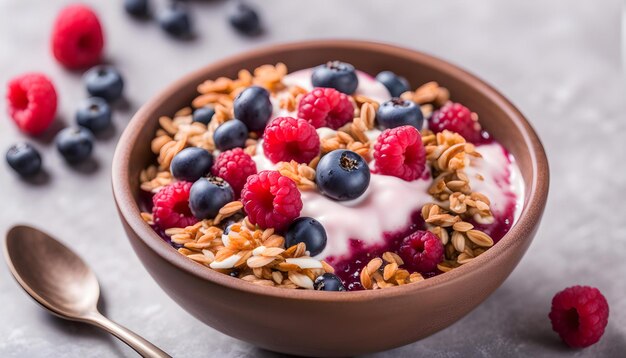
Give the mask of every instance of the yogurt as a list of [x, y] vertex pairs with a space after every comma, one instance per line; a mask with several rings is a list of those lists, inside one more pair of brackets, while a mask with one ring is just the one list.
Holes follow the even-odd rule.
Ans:
[[[355, 201], [342, 202], [333, 200], [317, 192], [302, 191], [303, 208], [300, 215], [316, 218], [324, 227], [328, 238], [326, 248], [316, 257], [321, 258], [346, 256], [350, 253], [350, 240], [358, 240], [365, 246], [373, 246], [382, 242], [385, 233], [403, 230], [412, 224], [410, 215], [420, 210], [423, 205], [434, 201], [428, 193], [428, 188], [433, 183], [430, 177], [409, 182], [396, 177], [372, 173], [369, 186], [365, 194]], [[496, 218], [513, 204], [515, 208], [514, 221], [518, 218], [521, 211], [524, 194], [524, 188], [520, 171], [513, 158], [500, 143], [494, 142], [487, 144], [477, 145], [476, 150], [483, 157], [472, 159], [466, 171], [469, 177], [472, 190], [486, 195], [491, 201], [491, 208]], [[366, 96], [380, 102], [390, 99], [390, 95], [385, 87], [367, 74], [357, 71], [359, 85], [356, 93]], [[308, 90], [313, 89], [310, 80], [312, 69], [307, 69], [288, 74], [283, 81], [288, 86], [297, 85]], [[262, 143], [258, 144], [256, 154], [253, 158], [259, 171], [275, 169], [275, 165], [263, 154]], [[279, 109], [277, 104], [282, 95], [278, 95], [271, 99], [274, 103], [274, 116], [297, 116], [297, 113]], [[321, 138], [335, 134], [333, 130], [328, 128], [319, 128], [318, 133]], [[381, 131], [374, 129], [367, 132], [370, 141], [375, 142]]]

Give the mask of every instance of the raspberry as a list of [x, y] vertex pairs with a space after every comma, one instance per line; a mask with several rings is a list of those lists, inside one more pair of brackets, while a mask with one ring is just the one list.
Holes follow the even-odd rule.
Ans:
[[347, 95], [332, 88], [315, 88], [301, 99], [298, 110], [298, 117], [305, 119], [316, 128], [327, 126], [333, 129], [337, 129], [352, 120], [354, 116], [354, 108]]
[[431, 272], [437, 269], [437, 264], [443, 260], [444, 249], [443, 245], [438, 237], [429, 231], [423, 231], [419, 230], [404, 239], [399, 249], [398, 253], [403, 260], [408, 269], [424, 273]]
[[285, 229], [292, 221], [298, 217], [303, 206], [300, 193], [297, 188], [295, 183], [287, 177], [283, 176], [277, 171], [262, 171], [257, 174], [249, 176], [245, 185], [241, 193], [241, 200], [250, 222], [258, 225], [262, 228], [273, 228], [279, 231]]
[[153, 207], [152, 211], [155, 225], [163, 230], [175, 227], [185, 227], [193, 225], [198, 221], [193, 215], [189, 207], [189, 196], [192, 183], [183, 181], [179, 181], [164, 187], [157, 193], [153, 197]]
[[308, 163], [319, 154], [320, 148], [320, 140], [315, 127], [303, 119], [298, 119], [290, 117], [279, 117], [275, 119], [265, 128], [263, 140], [263, 149], [265, 154], [272, 162], [276, 163], [282, 161], [288, 162], [294, 160], [300, 163]]
[[598, 289], [587, 286], [574, 286], [565, 289], [556, 294], [552, 300], [552, 304], [551, 311], [549, 315], [552, 325], [552, 329], [557, 332], [563, 341], [570, 346], [576, 348], [582, 348], [587, 347], [598, 342], [603, 334], [608, 321], [609, 309], [606, 299]]
[[429, 129], [436, 133], [446, 130], [458, 133], [462, 136], [469, 142], [475, 143], [481, 141], [481, 128], [476, 116], [472, 116], [471, 110], [459, 103], [448, 102], [433, 114], [429, 120]]
[[251, 156], [247, 154], [240, 147], [220, 153], [212, 169], [212, 173], [228, 182], [233, 189], [237, 198], [238, 198], [245, 183], [247, 178], [257, 172], [256, 165]]
[[7, 88], [8, 112], [19, 128], [24, 132], [33, 135], [38, 135], [47, 129], [53, 121], [55, 117], [57, 105], [57, 95], [54, 87], [50, 80], [43, 74], [35, 73], [28, 73], [13, 79], [9, 82]]
[[385, 175], [395, 176], [406, 181], [410, 181], [418, 179], [424, 171], [425, 167], [425, 150], [422, 144], [421, 136], [418, 130], [412, 126], [407, 125], [385, 130], [380, 134], [374, 147], [375, 168], [378, 173]]
[[91, 8], [84, 5], [77, 4], [65, 7], [58, 15], [53, 26], [51, 42], [52, 50], [54, 57], [64, 66], [70, 69], [78, 69], [92, 66], [100, 62], [104, 45], [104, 38], [102, 28], [98, 18]]

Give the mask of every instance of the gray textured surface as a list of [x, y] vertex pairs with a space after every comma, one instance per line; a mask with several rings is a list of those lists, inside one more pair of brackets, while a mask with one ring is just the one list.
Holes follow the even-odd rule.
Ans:
[[[25, 184], [0, 164], [0, 191], [3, 203], [0, 212], [0, 232], [17, 222], [36, 223], [69, 244], [90, 262], [100, 279], [108, 316], [151, 340], [175, 356], [275, 356], [207, 328], [170, 300], [144, 271], [127, 242], [115, 212], [109, 184], [110, 164], [117, 137], [137, 107], [177, 77], [219, 58], [264, 44], [301, 39], [339, 37], [380, 40], [426, 51], [458, 63], [495, 85], [527, 114], [543, 140], [551, 162], [552, 178], [550, 198], [541, 229], [529, 252], [509, 279], [480, 307], [453, 326], [425, 340], [384, 353], [379, 357], [409, 357], [425, 355], [439, 357], [482, 356], [618, 356], [626, 350], [626, 242], [625, 203], [626, 172], [623, 168], [626, 128], [623, 116], [624, 86], [620, 58], [620, 1], [543, 1], [537, 0], [485, 1], [257, 1], [269, 31], [265, 36], [252, 40], [239, 37], [226, 25], [224, 11], [228, 3], [220, 1], [192, 2], [195, 24], [200, 36], [193, 42], [177, 42], [167, 38], [153, 22], [135, 22], [125, 16], [118, 1], [90, 1], [99, 12], [107, 33], [107, 58], [126, 75], [128, 106], [115, 111], [116, 132], [107, 139], [98, 140], [95, 156], [98, 165], [79, 171], [67, 167], [55, 152], [49, 135], [35, 142], [44, 154], [49, 181], [43, 185]], [[109, 336], [89, 327], [52, 318], [29, 299], [12, 280], [5, 265], [0, 265], [0, 356], [134, 356], [130, 350]], [[63, 71], [49, 55], [48, 36], [54, 15], [65, 1], [0, 0], [0, 95], [4, 97], [6, 80], [19, 73], [38, 69], [53, 77], [60, 95], [59, 122], [71, 122], [76, 102], [85, 96], [78, 74]], [[606, 334], [598, 344], [583, 351], [566, 350], [552, 332], [546, 317], [551, 297], [557, 291], [574, 283], [598, 286], [610, 301], [611, 313]], [[0, 145], [2, 151], [22, 136], [8, 120], [3, 99], [0, 103]]]

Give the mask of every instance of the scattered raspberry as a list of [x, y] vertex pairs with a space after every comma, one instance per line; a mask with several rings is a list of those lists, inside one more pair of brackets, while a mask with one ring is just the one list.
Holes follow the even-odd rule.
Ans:
[[240, 147], [220, 153], [212, 169], [212, 174], [223, 179], [230, 184], [234, 191], [237, 199], [248, 177], [256, 173], [257, 171], [256, 165], [251, 156], [247, 154]]
[[294, 160], [300, 163], [308, 163], [319, 154], [320, 148], [320, 140], [315, 127], [303, 119], [297, 119], [290, 117], [279, 117], [275, 119], [265, 128], [263, 146], [264, 153], [272, 162], [277, 163], [281, 161], [289, 161]]
[[475, 143], [481, 141], [481, 128], [476, 116], [473, 116], [469, 109], [459, 103], [448, 102], [433, 114], [429, 120], [429, 129], [436, 133], [446, 130], [458, 133], [462, 136], [469, 142]]
[[422, 174], [425, 168], [425, 150], [422, 144], [421, 136], [418, 130], [412, 126], [407, 125], [385, 130], [380, 134], [374, 147], [374, 152], [375, 166], [378, 173], [385, 175], [395, 176], [407, 181], [417, 180]]
[[553, 330], [558, 333], [562, 340], [571, 347], [578, 348], [582, 348], [587, 347], [598, 342], [603, 334], [608, 321], [609, 309], [606, 299], [598, 289], [587, 286], [574, 286], [565, 289], [555, 295], [552, 301], [552, 307], [549, 316], [552, 323]]
[[403, 260], [408, 269], [424, 273], [435, 271], [438, 265], [443, 259], [444, 249], [443, 245], [438, 237], [429, 231], [423, 231], [419, 230], [404, 239], [399, 249], [398, 253]]
[[285, 229], [292, 221], [298, 217], [303, 206], [300, 193], [293, 181], [287, 177], [283, 176], [277, 171], [262, 171], [257, 174], [249, 176], [245, 185], [241, 193], [241, 200], [250, 222], [258, 225], [262, 228], [273, 228], [279, 231]]
[[47, 129], [53, 121], [55, 117], [57, 105], [57, 95], [54, 87], [50, 80], [43, 74], [35, 73], [29, 73], [12, 79], [8, 84], [7, 92], [8, 112], [11, 117], [22, 131], [31, 135], [38, 135]]
[[64, 66], [70, 69], [75, 69], [89, 67], [100, 63], [104, 45], [104, 40], [102, 28], [97, 16], [90, 7], [80, 4], [66, 6], [58, 15], [53, 26], [51, 44], [54, 57]]
[[189, 207], [189, 196], [192, 183], [181, 181], [163, 187], [158, 193], [153, 196], [153, 209], [152, 211], [155, 225], [163, 230], [175, 227], [183, 227], [193, 225], [198, 221], [193, 215]]
[[305, 119], [316, 128], [327, 126], [333, 129], [337, 129], [352, 120], [354, 116], [354, 108], [347, 95], [338, 91], [333, 88], [315, 88], [300, 100], [298, 111], [298, 117]]

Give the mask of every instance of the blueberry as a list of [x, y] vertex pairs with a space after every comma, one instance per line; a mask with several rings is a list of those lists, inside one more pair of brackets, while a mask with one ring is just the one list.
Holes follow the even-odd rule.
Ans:
[[36, 148], [27, 143], [20, 143], [10, 147], [6, 154], [6, 159], [10, 167], [16, 171], [20, 175], [24, 177], [29, 177], [35, 175], [41, 170], [42, 164], [42, 159]]
[[94, 138], [92, 133], [88, 129], [80, 127], [73, 128], [65, 128], [58, 133], [55, 139], [57, 149], [62, 155], [66, 161], [72, 164], [82, 162], [90, 156], [93, 149], [93, 144]]
[[346, 290], [340, 278], [332, 273], [324, 273], [316, 278], [314, 282], [314, 289], [322, 291], [346, 291]]
[[111, 110], [109, 105], [103, 98], [97, 97], [91, 97], [81, 102], [76, 113], [76, 120], [78, 125], [86, 128], [97, 134], [108, 128], [111, 124]]
[[144, 17], [148, 17], [149, 13], [149, 4], [148, 0], [124, 0], [124, 7], [126, 12], [131, 15], [139, 18]]
[[248, 4], [238, 1], [234, 7], [231, 10], [228, 16], [229, 21], [232, 26], [237, 30], [242, 33], [248, 35], [253, 35], [261, 33], [261, 26], [260, 19], [256, 11], [251, 7]]
[[399, 97], [403, 93], [410, 90], [410, 86], [407, 79], [394, 73], [390, 71], [382, 71], [376, 76], [376, 80], [384, 85], [390, 93], [392, 97]]
[[189, 204], [190, 209], [194, 216], [199, 219], [211, 219], [215, 217], [223, 206], [234, 200], [234, 192], [230, 185], [225, 181], [218, 177], [211, 176], [207, 178], [202, 178], [196, 181], [192, 186], [190, 191]]
[[167, 7], [159, 14], [158, 20], [162, 29], [172, 36], [180, 38], [189, 37], [192, 32], [191, 19], [187, 10], [185, 7], [181, 6], [177, 3], [173, 3]]
[[313, 72], [311, 79], [311, 81], [314, 87], [323, 87], [332, 88], [349, 95], [353, 94], [356, 90], [358, 86], [358, 78], [353, 65], [344, 62], [336, 61], [331, 61], [327, 63], [316, 67]]
[[213, 137], [216, 148], [222, 151], [245, 146], [246, 139], [248, 138], [248, 129], [244, 123], [237, 119], [233, 119], [224, 123], [217, 128], [214, 133], [214, 137]]
[[190, 147], [184, 149], [174, 156], [171, 162], [170, 170], [172, 174], [176, 179], [193, 182], [206, 175], [209, 173], [213, 164], [213, 156], [205, 149], [197, 147]]
[[236, 222], [231, 222], [233, 223], [226, 224], [226, 225], [223, 231], [223, 235], [228, 235], [232, 227], [235, 223]]
[[331, 152], [322, 157], [317, 167], [316, 174], [316, 182], [321, 193], [333, 199], [340, 201], [355, 199], [362, 195], [366, 190], [370, 181], [370, 171], [368, 166], [364, 159], [358, 154], [352, 151], [343, 149], [339, 149]]
[[303, 242], [312, 257], [313, 256], [320, 254], [326, 246], [327, 238], [326, 231], [320, 222], [310, 217], [300, 217], [291, 223], [285, 236], [286, 247], [290, 247], [299, 243]]
[[228, 235], [233, 225], [240, 223], [241, 223], [245, 216], [246, 215], [240, 212], [222, 220], [220, 225], [222, 226], [224, 235]]
[[272, 114], [273, 108], [270, 98], [270, 94], [265, 88], [257, 86], [251, 86], [242, 91], [234, 100], [234, 113], [235, 117], [245, 123], [248, 129], [252, 131], [263, 131]]
[[211, 106], [204, 106], [206, 107], [202, 107], [195, 110], [194, 111], [192, 116], [193, 122], [197, 122], [202, 123], [206, 125], [208, 125], [212, 118], [215, 113], [215, 109]]
[[119, 72], [112, 66], [99, 65], [92, 68], [85, 73], [84, 78], [88, 93], [92, 96], [96, 97], [100, 97], [108, 101], [113, 101], [121, 97], [124, 85], [123, 79]]
[[401, 99], [396, 97], [381, 104], [376, 115], [376, 120], [383, 129], [393, 128], [406, 125], [410, 125], [420, 130], [422, 129], [423, 121], [423, 115], [420, 106], [413, 101]]

